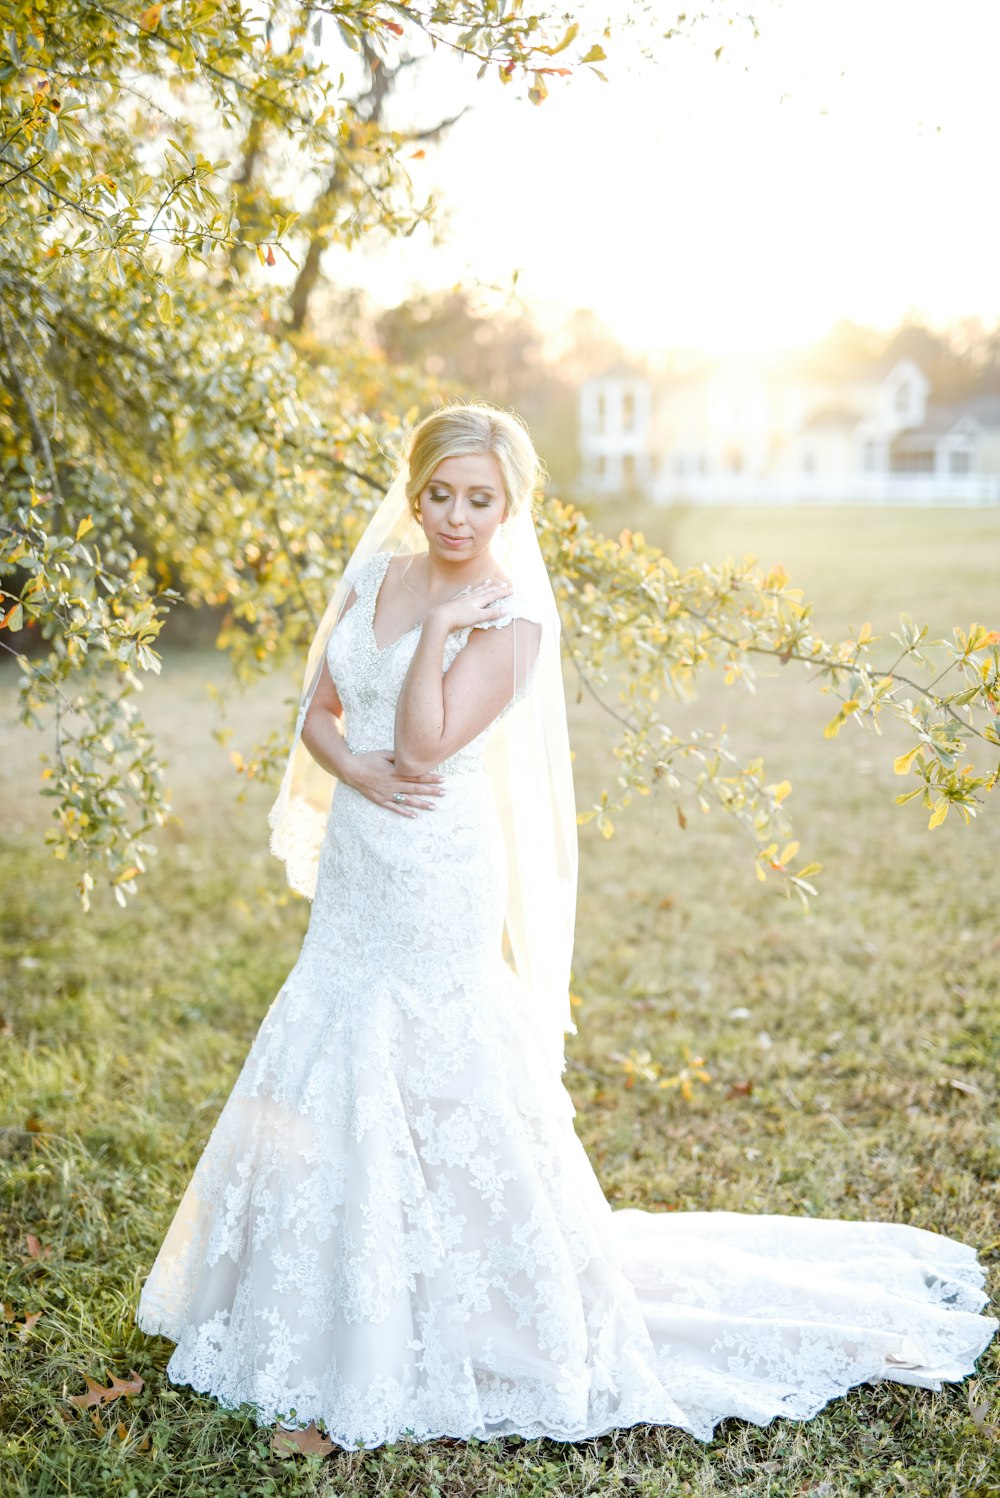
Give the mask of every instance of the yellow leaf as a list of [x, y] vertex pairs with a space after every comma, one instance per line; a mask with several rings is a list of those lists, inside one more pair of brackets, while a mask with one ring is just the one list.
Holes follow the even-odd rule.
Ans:
[[798, 841], [792, 841], [787, 844], [780, 855], [779, 862], [783, 865], [787, 864], [795, 855], [800, 845]]
[[803, 878], [807, 878], [819, 872], [823, 867], [822, 863], [816, 862], [807, 865], [798, 871], [798, 877]]
[[614, 826], [609, 818], [603, 817], [600, 821], [600, 828], [602, 835], [606, 840], [610, 840], [614, 834]]
[[859, 704], [857, 699], [850, 699], [844, 702], [835, 718], [830, 721], [824, 729], [824, 737], [831, 738], [836, 736], [840, 728], [850, 713], [856, 710]]
[[905, 774], [909, 769], [914, 759], [921, 751], [923, 745], [919, 744], [912, 749], [898, 757], [893, 761], [893, 768], [896, 774]]
[[148, 7], [139, 15], [139, 26], [146, 31], [155, 31], [159, 23], [163, 9], [163, 3], [157, 3]]
[[774, 787], [773, 795], [775, 802], [779, 804], [785, 799], [792, 789], [791, 782], [786, 779]]
[[762, 882], [766, 882], [766, 875], [760, 862], [756, 860], [754, 867], [757, 878]]
[[936, 804], [928, 823], [928, 830], [932, 829], [942, 823], [947, 815], [951, 803], [945, 798], [941, 798]]
[[544, 46], [538, 49], [550, 55], [555, 55], [562, 51], [574, 41], [579, 31], [579, 23], [573, 23], [568, 27], [561, 40], [555, 45], [550, 47]]
[[95, 526], [92, 518], [88, 515], [79, 522], [76, 533], [75, 540], [78, 541], [90, 531]]

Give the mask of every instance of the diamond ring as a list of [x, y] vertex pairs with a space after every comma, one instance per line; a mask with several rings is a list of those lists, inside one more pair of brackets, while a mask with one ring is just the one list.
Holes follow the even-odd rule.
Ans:
[[405, 795], [398, 791], [393, 794], [391, 799], [396, 803], [404, 803], [406, 799]]

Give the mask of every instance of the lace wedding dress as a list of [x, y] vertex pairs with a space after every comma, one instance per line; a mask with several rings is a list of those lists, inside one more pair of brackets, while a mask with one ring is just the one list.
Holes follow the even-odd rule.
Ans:
[[[539, 1042], [527, 993], [500, 955], [506, 882], [504, 848], [481, 755], [490, 730], [442, 765], [447, 789], [438, 807], [409, 820], [382, 809], [343, 784], [334, 795], [309, 925], [299, 957], [267, 1015], [191, 1180], [139, 1299], [138, 1326], [176, 1341], [167, 1375], [234, 1407], [249, 1401], [261, 1422], [320, 1423], [343, 1448], [417, 1438], [519, 1435], [577, 1441], [639, 1422], [671, 1424], [707, 1440], [721, 1418], [808, 1417], [854, 1384], [886, 1378], [932, 1388], [968, 1374], [998, 1323], [981, 1315], [983, 1274], [969, 1246], [905, 1225], [733, 1214], [612, 1211], [573, 1129], [573, 1105], [561, 1082], [562, 1057]], [[355, 602], [331, 636], [327, 657], [355, 752], [392, 745], [395, 703], [419, 637], [416, 629], [380, 649], [372, 632], [375, 601], [390, 558], [379, 552], [357, 577]], [[468, 642], [467, 629], [448, 636], [446, 669]]]

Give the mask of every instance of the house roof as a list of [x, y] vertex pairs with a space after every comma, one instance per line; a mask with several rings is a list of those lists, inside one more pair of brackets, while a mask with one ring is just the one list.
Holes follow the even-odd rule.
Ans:
[[990, 429], [1000, 428], [1000, 394], [982, 394], [964, 400], [956, 404], [957, 419], [966, 414], [973, 416], [983, 427]]
[[853, 429], [860, 419], [859, 413], [846, 407], [829, 406], [816, 411], [801, 425], [800, 432], [805, 432], [826, 429]]
[[629, 361], [624, 359], [618, 359], [595, 374], [589, 377], [584, 383], [588, 384], [622, 378], [628, 378], [649, 381], [650, 377], [646, 369], [636, 362]]
[[1000, 396], [990, 395], [980, 395], [958, 402], [948, 404], [929, 402], [925, 409], [925, 419], [921, 426], [907, 429], [907, 435], [921, 435], [928, 436], [943, 435], [950, 432], [966, 417], [971, 417], [980, 428], [1000, 430]]

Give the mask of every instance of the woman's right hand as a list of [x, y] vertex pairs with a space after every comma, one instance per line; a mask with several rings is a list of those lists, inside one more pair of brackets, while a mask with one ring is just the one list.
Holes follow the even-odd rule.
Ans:
[[405, 777], [397, 773], [392, 753], [388, 751], [371, 751], [354, 754], [340, 778], [374, 803], [404, 816], [415, 817], [422, 810], [434, 809], [437, 798], [444, 794], [444, 777], [434, 772], [426, 772], [417, 776]]

